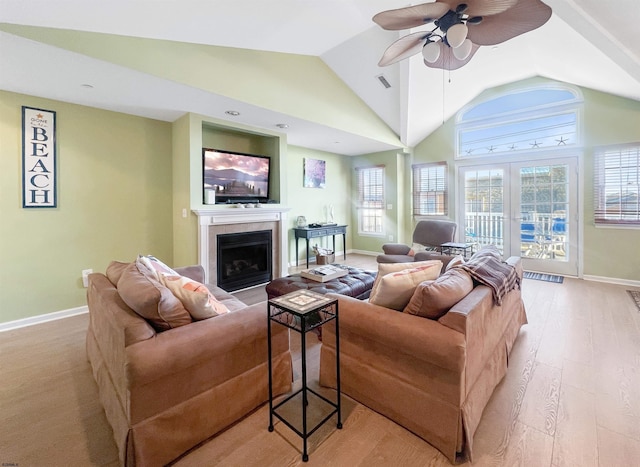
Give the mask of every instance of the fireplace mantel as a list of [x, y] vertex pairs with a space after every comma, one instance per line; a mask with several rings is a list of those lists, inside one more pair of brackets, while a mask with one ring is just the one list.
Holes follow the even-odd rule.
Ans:
[[215, 247], [210, 239], [210, 229], [219, 230], [228, 226], [236, 232], [257, 230], [254, 225], [264, 223], [273, 223], [278, 226], [276, 235], [273, 239], [275, 250], [274, 266], [273, 271], [274, 278], [286, 276], [288, 272], [288, 229], [286, 223], [288, 213], [290, 208], [279, 205], [261, 205], [257, 208], [239, 208], [234, 205], [222, 205], [191, 210], [198, 216], [198, 254], [199, 262], [205, 270], [205, 277], [207, 282], [215, 284], [215, 273], [209, 270], [212, 260], [216, 253]]

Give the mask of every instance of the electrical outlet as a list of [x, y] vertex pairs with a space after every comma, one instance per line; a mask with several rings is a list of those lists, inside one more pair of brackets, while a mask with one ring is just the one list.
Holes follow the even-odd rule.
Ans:
[[92, 269], [84, 269], [86, 270], [82, 270], [81, 274], [82, 276], [83, 285], [86, 289], [88, 286], [88, 275], [94, 272], [93, 271]]
[[393, 237], [394, 239], [393, 235], [388, 235], [388, 239], [389, 241], [393, 241]]

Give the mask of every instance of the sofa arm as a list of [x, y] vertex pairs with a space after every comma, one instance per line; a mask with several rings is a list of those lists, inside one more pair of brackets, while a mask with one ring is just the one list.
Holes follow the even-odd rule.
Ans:
[[[348, 352], [349, 344], [354, 344], [374, 354], [381, 360], [397, 360], [400, 354], [446, 369], [458, 372], [464, 367], [465, 357], [465, 344], [463, 335], [433, 320], [400, 312], [342, 295], [327, 294], [339, 300], [340, 347]], [[335, 348], [335, 322], [332, 321], [323, 326], [323, 344]]]
[[506, 263], [511, 265], [512, 266], [516, 269], [516, 273], [518, 276], [520, 280], [522, 280], [524, 271], [523, 268], [522, 264], [521, 257], [515, 256], [510, 256], [506, 261]]
[[[129, 346], [126, 350], [126, 371], [131, 423], [135, 423], [187, 400], [262, 365], [266, 372], [267, 356], [267, 317], [266, 304], [262, 302], [234, 312], [159, 333], [155, 338]], [[273, 371], [290, 372], [290, 367], [285, 364], [290, 361], [288, 329], [276, 324], [272, 329], [272, 348], [273, 360], [281, 362], [281, 367]]]
[[382, 248], [385, 254], [390, 255], [408, 255], [411, 249], [409, 246], [402, 244], [394, 243], [383, 244]]

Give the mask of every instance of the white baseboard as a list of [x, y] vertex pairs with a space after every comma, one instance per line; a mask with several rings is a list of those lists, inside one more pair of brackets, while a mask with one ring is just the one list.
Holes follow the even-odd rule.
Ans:
[[87, 306], [79, 307], [45, 314], [2, 323], [0, 323], [0, 332], [12, 330], [24, 327], [40, 324], [47, 322], [70, 317], [89, 312]]
[[363, 255], [372, 256], [377, 256], [383, 254], [382, 252], [377, 252], [362, 250], [348, 250], [349, 253], [359, 254]]
[[[376, 256], [382, 253], [380, 252], [376, 252], [361, 250], [347, 249], [347, 254], [359, 254], [371, 256]], [[340, 260], [344, 259], [344, 255], [343, 251], [336, 251], [335, 255], [337, 263], [340, 263]], [[309, 264], [315, 264], [316, 260], [315, 255], [310, 255], [309, 260]], [[289, 262], [287, 267], [297, 267], [295, 263]], [[300, 263], [305, 262], [305, 258], [300, 258], [299, 261]]]
[[615, 278], [601, 276], [583, 275], [584, 280], [607, 283], [612, 284], [633, 287], [640, 287], [640, 281]]

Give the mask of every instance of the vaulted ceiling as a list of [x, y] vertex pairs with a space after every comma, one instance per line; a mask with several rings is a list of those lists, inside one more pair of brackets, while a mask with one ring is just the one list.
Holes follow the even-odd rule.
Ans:
[[[379, 11], [406, 6], [408, 1], [392, 0], [184, 0], [156, 2], [149, 0], [111, 0], [107, 3], [83, 0], [0, 0], [0, 89], [158, 119], [172, 122], [188, 111], [249, 126], [286, 132], [290, 144], [348, 155], [364, 154], [398, 147], [413, 147], [485, 89], [536, 76], [557, 80], [640, 101], [640, 8], [635, 0], [545, 0], [554, 11], [550, 21], [538, 29], [494, 47], [482, 47], [468, 64], [452, 73], [425, 67], [420, 55], [382, 69], [376, 64], [389, 43], [407, 32], [384, 31], [370, 20]], [[127, 62], [125, 46], [115, 40], [107, 52], [93, 53], [90, 44], [95, 36], [87, 32], [175, 42], [194, 47], [213, 46], [274, 53], [297, 57], [295, 63], [315, 69], [308, 58], [320, 59], [330, 73], [355, 95], [351, 107], [363, 106], [380, 125], [371, 120], [369, 132], [358, 130], [359, 115], [326, 114], [318, 118], [261, 99], [244, 98], [243, 94], [228, 93], [195, 81], [174, 79], [170, 68], [177, 66], [161, 55], [139, 57], [140, 64]], [[53, 40], [52, 29], [67, 33], [64, 42]], [[318, 83], [309, 78], [306, 94], [312, 96]], [[383, 75], [392, 87], [386, 89], [377, 77]], [[264, 77], [254, 76], [253, 83], [259, 89]], [[230, 117], [224, 110], [239, 110], [240, 116]], [[285, 131], [276, 129], [278, 122], [290, 125]], [[164, 67], [166, 72], [149, 72]]]

